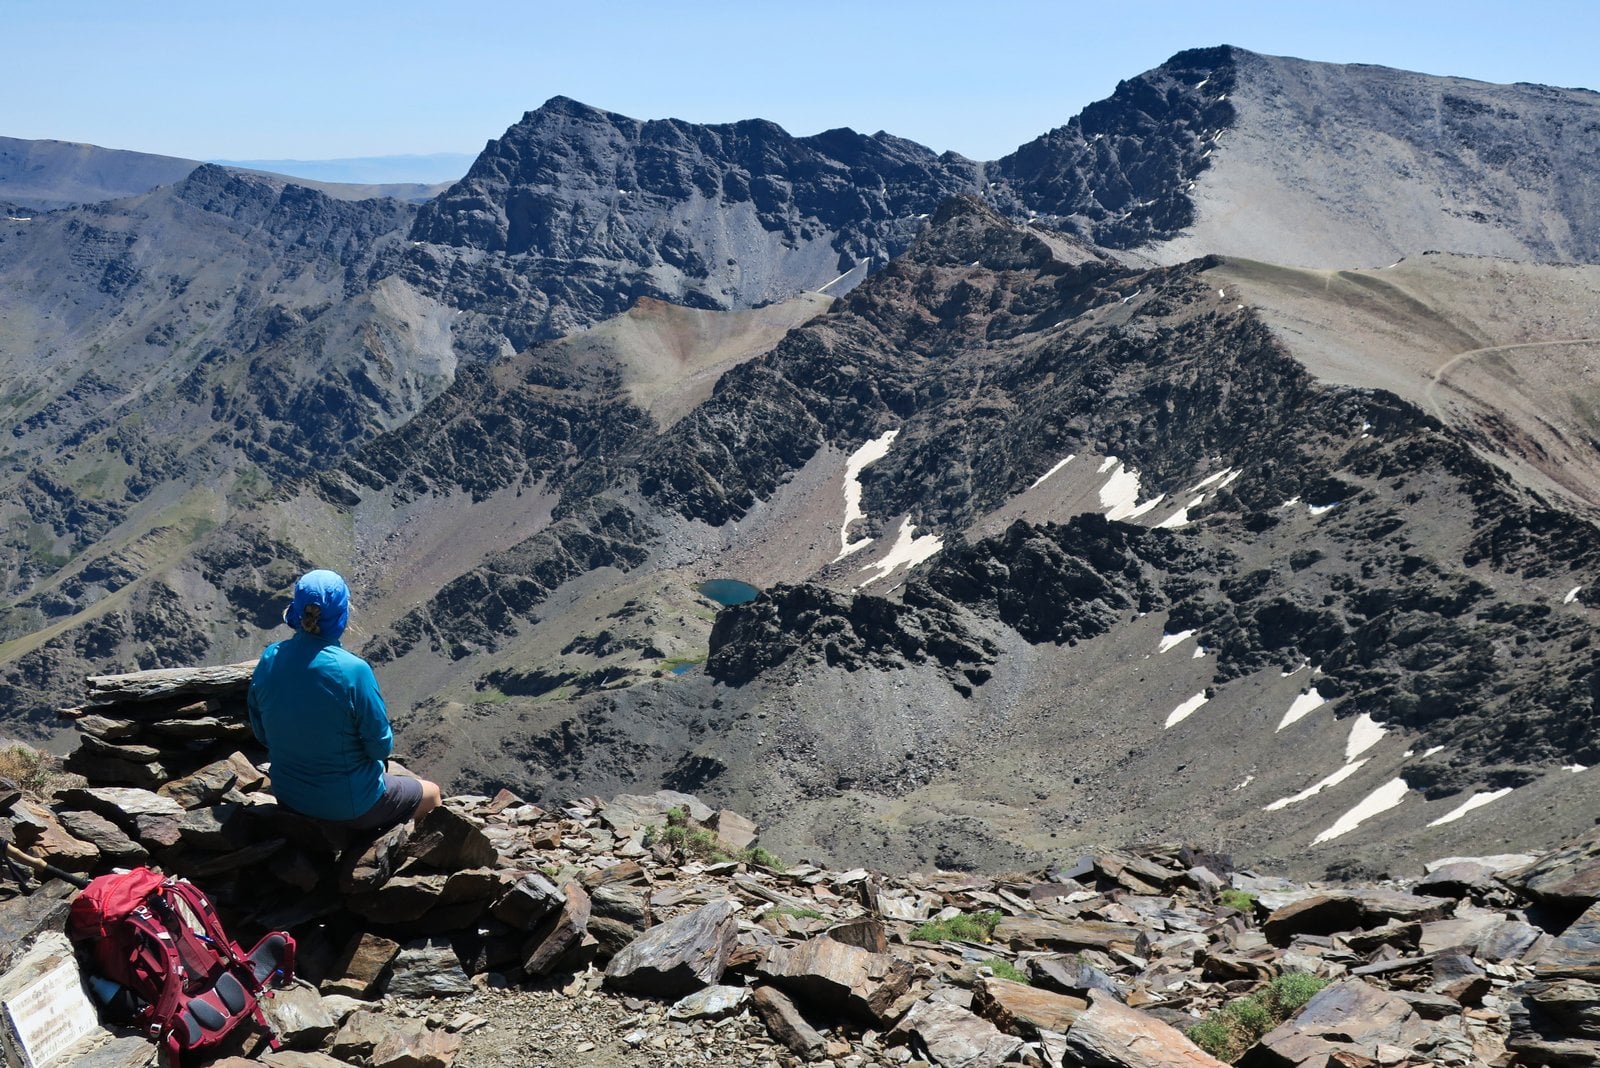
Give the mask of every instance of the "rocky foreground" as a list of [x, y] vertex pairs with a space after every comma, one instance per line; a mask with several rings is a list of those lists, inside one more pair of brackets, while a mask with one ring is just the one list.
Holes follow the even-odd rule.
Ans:
[[[300, 980], [269, 1004], [287, 1050], [257, 1058], [278, 1066], [633, 1065], [1207, 1065], [1223, 1063], [1191, 1041], [1247, 1066], [1576, 1065], [1600, 1062], [1600, 834], [1552, 855], [1442, 860], [1411, 884], [1314, 886], [1236, 870], [1227, 857], [1167, 845], [1112, 849], [1067, 857], [1046, 871], [993, 876], [828, 871], [759, 850], [750, 821], [676, 793], [584, 800], [550, 811], [510, 795], [451, 798], [418, 829], [370, 843], [335, 842], [274, 804], [267, 774], [238, 719], [246, 666], [92, 679], [89, 704], [69, 712], [82, 734], [74, 781], [6, 792], [10, 838], [37, 858], [85, 875], [145, 862], [191, 878], [216, 900], [236, 937], [247, 943], [263, 930], [287, 927], [300, 942]], [[0, 965], [9, 969], [37, 934], [62, 928], [72, 888], [53, 880], [22, 893], [13, 879], [0, 888]], [[136, 1034], [102, 1033], [71, 1063], [110, 1066], [148, 1063], [155, 1049]], [[249, 1064], [244, 1047], [214, 1064]]]

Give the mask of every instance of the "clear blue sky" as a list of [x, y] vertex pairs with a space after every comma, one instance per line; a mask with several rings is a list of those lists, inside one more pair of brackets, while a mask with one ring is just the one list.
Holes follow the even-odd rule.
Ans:
[[1481, 79], [1600, 88], [1600, 1], [1508, 3], [1340, 0], [1336, 3], [1148, 0], [1142, 3], [987, 2], [657, 2], [649, 3], [367, 0], [278, 0], [266, 4], [179, 0], [0, 0], [0, 136], [70, 140], [194, 158], [325, 158], [453, 151], [474, 153], [527, 111], [557, 93], [640, 118], [675, 117], [707, 123], [763, 116], [800, 135], [840, 126], [889, 132], [981, 159], [997, 158], [1183, 48], [1229, 43], [1261, 52], [1335, 62], [1364, 62]]

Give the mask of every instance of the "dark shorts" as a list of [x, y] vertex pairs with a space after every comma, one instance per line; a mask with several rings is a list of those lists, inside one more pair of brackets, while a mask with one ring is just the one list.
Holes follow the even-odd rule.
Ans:
[[420, 780], [412, 777], [385, 773], [384, 778], [385, 788], [379, 799], [366, 813], [352, 819], [339, 821], [324, 821], [330, 826], [354, 830], [385, 829], [411, 819], [423, 797], [423, 788]]

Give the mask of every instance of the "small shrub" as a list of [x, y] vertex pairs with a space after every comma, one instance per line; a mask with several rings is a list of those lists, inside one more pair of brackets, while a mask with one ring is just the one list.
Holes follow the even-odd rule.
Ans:
[[783, 861], [778, 856], [759, 846], [753, 846], [739, 853], [737, 858], [746, 863], [773, 869], [782, 869], [784, 865]]
[[1232, 889], [1225, 889], [1219, 896], [1220, 905], [1246, 913], [1253, 912], [1257, 901], [1256, 895], [1244, 890]]
[[1327, 984], [1328, 980], [1306, 973], [1286, 973], [1275, 978], [1263, 988], [1249, 995], [1231, 1001], [1187, 1031], [1189, 1039], [1214, 1058], [1232, 1063], [1263, 1036], [1287, 1019]]
[[1003, 958], [991, 957], [983, 961], [981, 966], [989, 968], [995, 977], [1020, 983], [1031, 985], [1031, 979], [1011, 962]]
[[783, 863], [780, 857], [758, 846], [734, 853], [723, 848], [712, 831], [693, 824], [686, 809], [674, 806], [665, 813], [666, 825], [647, 828], [644, 843], [646, 848], [661, 844], [693, 858], [713, 863], [740, 862], [772, 868], [781, 868]]
[[60, 770], [58, 761], [49, 754], [20, 743], [14, 743], [0, 748], [0, 777], [12, 781], [32, 801], [46, 801], [57, 788], [81, 782], [79, 778]]
[[999, 911], [991, 911], [972, 914], [960, 914], [945, 920], [931, 921], [920, 925], [912, 931], [911, 939], [921, 941], [945, 941], [988, 942], [1001, 918]]

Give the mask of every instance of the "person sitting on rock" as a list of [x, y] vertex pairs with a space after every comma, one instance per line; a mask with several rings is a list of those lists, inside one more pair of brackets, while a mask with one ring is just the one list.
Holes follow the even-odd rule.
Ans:
[[255, 736], [268, 749], [272, 793], [289, 809], [337, 828], [381, 833], [409, 819], [418, 823], [441, 802], [440, 788], [431, 781], [385, 772], [393, 737], [384, 701], [369, 663], [339, 645], [349, 617], [349, 590], [343, 578], [331, 570], [310, 570], [297, 581], [283, 619], [297, 633], [266, 648], [254, 670], [248, 693], [249, 720]]

